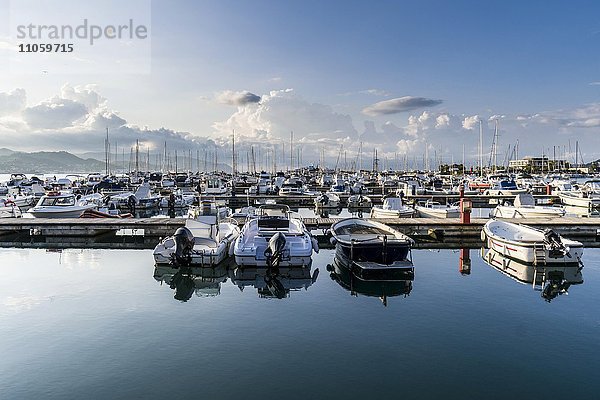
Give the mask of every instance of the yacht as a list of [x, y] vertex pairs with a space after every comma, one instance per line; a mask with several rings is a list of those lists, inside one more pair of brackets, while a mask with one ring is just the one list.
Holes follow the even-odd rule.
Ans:
[[309, 265], [313, 251], [318, 252], [318, 243], [311, 235], [300, 218], [293, 217], [288, 205], [264, 205], [259, 207], [258, 216], [247, 220], [233, 248], [236, 263], [240, 266], [269, 266], [276, 258], [279, 266], [296, 266]]

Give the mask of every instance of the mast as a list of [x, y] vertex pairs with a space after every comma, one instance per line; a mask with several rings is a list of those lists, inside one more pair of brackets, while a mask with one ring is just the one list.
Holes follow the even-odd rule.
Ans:
[[293, 131], [291, 131], [290, 136], [290, 170], [292, 170], [294, 169], [293, 164]]
[[483, 149], [482, 151], [483, 143], [483, 137], [482, 122], [483, 121], [479, 120], [479, 159], [480, 177], [484, 176], [483, 175]]

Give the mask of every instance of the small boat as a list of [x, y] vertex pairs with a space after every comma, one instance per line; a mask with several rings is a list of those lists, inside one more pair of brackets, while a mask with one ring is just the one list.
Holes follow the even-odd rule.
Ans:
[[86, 201], [77, 199], [74, 194], [70, 193], [51, 192], [41, 197], [37, 204], [28, 211], [34, 218], [78, 218], [87, 210], [96, 209], [98, 205]]
[[12, 200], [0, 198], [0, 218], [18, 218], [22, 216], [22, 213], [20, 209]]
[[580, 207], [584, 207], [588, 209], [596, 208], [600, 208], [600, 195], [596, 193], [583, 190], [574, 190], [572, 191], [559, 191], [558, 195], [563, 205], [573, 206]]
[[355, 218], [349, 218], [334, 223], [331, 227], [332, 241], [336, 247], [336, 256], [339, 260], [348, 265], [352, 272], [362, 279], [388, 279], [392, 277], [396, 279], [406, 279], [414, 275], [414, 271], [410, 251], [414, 240], [384, 224], [374, 221]]
[[177, 266], [201, 265], [206, 266], [218, 264], [228, 256], [230, 246], [237, 238], [240, 231], [235, 223], [228, 221], [220, 222], [216, 216], [203, 216], [196, 219], [187, 219], [184, 227], [178, 228], [174, 235], [163, 239], [155, 248], [153, 253], [156, 264], [171, 264]]
[[401, 197], [389, 197], [385, 198], [382, 206], [375, 206], [371, 209], [370, 218], [412, 218], [415, 214], [415, 210], [412, 208], [404, 205]]
[[524, 263], [520, 261], [506, 257], [495, 250], [489, 249], [486, 253], [482, 255], [484, 261], [489, 265], [517, 282], [525, 284], [531, 284], [533, 288], [542, 291], [542, 296], [546, 301], [550, 301], [559, 295], [565, 294], [571, 285], [579, 284], [583, 283], [582, 267], [580, 263], [550, 263], [542, 265], [536, 265]]
[[312, 237], [300, 218], [293, 217], [288, 205], [260, 205], [258, 216], [247, 220], [233, 248], [236, 263], [240, 266], [260, 266], [265, 267], [276, 262], [278, 266], [295, 266], [310, 265], [313, 250], [318, 253], [318, 245], [316, 239]]
[[154, 261], [158, 264], [189, 265], [201, 265], [205, 266], [218, 264], [229, 255], [229, 248], [241, 232], [233, 221], [219, 221], [216, 216], [203, 216], [196, 219], [186, 219], [185, 226], [176, 230], [174, 235], [166, 238], [154, 247]]
[[498, 220], [490, 220], [484, 226], [482, 232], [482, 239], [486, 242], [488, 247], [507, 257], [527, 263], [540, 264], [563, 262], [579, 262], [583, 254], [583, 243], [563, 238], [552, 230], [541, 230], [526, 226]]
[[460, 211], [458, 205], [448, 205], [441, 204], [432, 200], [428, 200], [420, 204], [415, 205], [415, 209], [418, 213], [420, 217], [425, 218], [460, 218]]
[[372, 206], [372, 201], [369, 196], [364, 196], [360, 194], [355, 194], [357, 195], [353, 195], [349, 196], [347, 203], [348, 204], [348, 208], [352, 208], [356, 209], [357, 208], [364, 209], [371, 208]]
[[336, 193], [330, 192], [326, 192], [317, 196], [314, 201], [316, 208], [336, 208], [340, 207], [340, 197]]
[[565, 209], [561, 207], [541, 206], [536, 205], [534, 197], [529, 193], [520, 193], [515, 198], [514, 205], [499, 205], [490, 212], [490, 217], [495, 218], [550, 218], [563, 217], [566, 213]]

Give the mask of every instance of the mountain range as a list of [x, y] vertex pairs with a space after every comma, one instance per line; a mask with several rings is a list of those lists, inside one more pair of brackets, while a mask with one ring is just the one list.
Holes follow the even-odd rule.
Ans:
[[15, 151], [5, 148], [0, 148], [0, 173], [56, 173], [101, 172], [106, 168], [104, 162], [91, 158], [82, 158], [65, 151], [49, 152], [44, 151], [36, 152], [27, 152]]

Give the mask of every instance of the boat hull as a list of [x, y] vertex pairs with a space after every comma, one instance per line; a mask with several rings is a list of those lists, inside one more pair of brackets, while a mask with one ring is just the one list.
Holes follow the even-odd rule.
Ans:
[[408, 208], [400, 210], [389, 210], [383, 209], [379, 207], [374, 207], [371, 209], [370, 218], [410, 218], [414, 216], [415, 210]]
[[[68, 210], [59, 210], [48, 208], [43, 206], [39, 207], [36, 206], [28, 211], [35, 218], [78, 218], [82, 215], [84, 211], [91, 209], [95, 209], [97, 207], [95, 206], [79, 207]], [[57, 208], [63, 208], [62, 206]]]
[[583, 244], [579, 242], [562, 239], [563, 244], [568, 247], [568, 252], [561, 256], [555, 255], [544, 241], [542, 236], [539, 240], [516, 240], [513, 238], [504, 237], [492, 231], [489, 227], [489, 222], [483, 227], [483, 232], [487, 246], [505, 257], [521, 261], [525, 263], [540, 263], [540, 259], [545, 263], [578, 263], [583, 255]]

